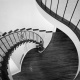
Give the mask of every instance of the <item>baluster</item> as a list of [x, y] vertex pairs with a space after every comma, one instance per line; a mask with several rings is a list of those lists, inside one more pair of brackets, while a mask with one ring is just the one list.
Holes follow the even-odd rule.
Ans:
[[77, 28], [80, 22], [80, 18], [79, 20], [74, 30]]
[[77, 28], [80, 22], [80, 18], [76, 26]]
[[69, 0], [67, 0], [67, 2], [65, 8], [63, 15], [62, 21], [63, 20], [67, 7]]
[[[12, 44], [13, 44], [13, 42], [10, 36], [8, 35], [10, 39]], [[11, 31], [7, 33], [11, 34], [13, 32]]]
[[10, 47], [11, 47], [9, 43], [6, 38], [7, 33], [6, 32], [1, 36], [5, 36], [4, 37], [9, 46]]
[[59, 0], [58, 1], [57, 6], [56, 13], [56, 15], [58, 10], [59, 4]]
[[11, 47], [9, 43], [6, 38], [5, 36], [5, 39], [7, 42], [9, 46], [10, 47]]
[[50, 7], [50, 11], [51, 13], [52, 1], [52, 0], [51, 1]]
[[5, 45], [1, 39], [0, 39], [3, 44], [7, 50], [8, 50], [8, 49]]
[[20, 40], [18, 34], [19, 29], [17, 29], [13, 32], [16, 32], [18, 37], [20, 43]]
[[15, 38], [14, 33], [12, 33], [15, 41], [17, 43], [16, 39]]
[[23, 30], [25, 30], [25, 28], [21, 28], [23, 29], [20, 29], [22, 38], [23, 41], [24, 37]]
[[72, 14], [68, 25], [69, 25], [71, 21], [75, 11], [78, 4], [79, 0], [77, 0], [75, 7]]

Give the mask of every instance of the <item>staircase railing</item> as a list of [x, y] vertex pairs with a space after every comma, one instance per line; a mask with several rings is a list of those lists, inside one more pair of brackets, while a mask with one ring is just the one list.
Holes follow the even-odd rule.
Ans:
[[28, 31], [31, 29], [29, 28], [30, 29], [21, 28], [23, 29], [18, 30], [20, 29], [17, 29], [13, 31], [9, 31], [8, 33], [6, 32], [1, 35], [0, 40], [0, 80], [10, 80], [9, 76], [7, 75], [9, 75], [8, 70], [8, 61], [11, 55], [17, 47], [18, 47], [22, 44], [29, 42], [32, 42], [36, 44], [37, 46], [35, 47], [39, 50], [37, 51], [41, 51], [45, 48], [43, 47], [44, 45], [44, 40], [36, 33], [32, 31]]
[[[66, 0], [66, 3], [61, 17], [60, 13], [59, 15], [58, 12], [59, 8], [60, 10], [59, 6], [60, 4], [60, 0], [57, 0], [56, 9], [55, 13], [52, 9], [52, 7], [55, 3], [52, 2], [55, 0], [49, 0], [51, 2], [48, 3], [48, 0], [40, 0], [36, 0], [36, 1], [41, 8], [45, 11], [51, 16], [61, 22], [67, 26], [73, 31], [74, 31], [74, 32], [77, 36], [80, 41], [80, 29], [78, 28], [80, 23], [80, 18], [79, 18], [77, 23], [76, 21], [76, 26], [72, 21], [72, 20], [74, 17], [75, 11], [76, 13], [77, 6], [78, 6], [80, 1], [78, 0], [76, 0], [76, 2], [74, 8], [70, 17], [70, 20], [66, 19], [65, 20], [66, 11], [68, 7], [69, 1], [71, 0]], [[61, 4], [65, 4], [63, 3], [65, 2], [61, 3]], [[46, 5], [48, 4], [48, 6]], [[74, 3], [74, 2], [73, 1], [73, 3]], [[71, 6], [72, 6], [72, 5], [71, 4]]]

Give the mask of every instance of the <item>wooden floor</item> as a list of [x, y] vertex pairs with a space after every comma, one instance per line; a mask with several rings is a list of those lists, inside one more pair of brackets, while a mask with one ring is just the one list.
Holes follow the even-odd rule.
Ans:
[[[33, 49], [28, 52], [24, 59], [22, 64], [22, 68], [21, 72], [13, 76], [13, 79], [16, 80], [73, 80], [73, 79], [76, 74], [78, 66], [78, 57], [76, 49], [74, 45], [70, 39], [62, 32], [59, 30], [57, 30], [57, 32], [53, 34], [53, 35], [52, 39], [50, 43], [44, 52], [40, 54], [41, 53], [38, 53], [37, 49]], [[78, 80], [79, 80], [79, 78], [75, 79]]]

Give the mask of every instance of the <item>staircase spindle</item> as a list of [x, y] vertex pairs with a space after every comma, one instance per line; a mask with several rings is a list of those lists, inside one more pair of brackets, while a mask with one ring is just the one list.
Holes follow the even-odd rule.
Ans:
[[3, 39], [0, 39], [3, 44], [8, 51], [8, 48], [7, 48], [2, 40]]
[[8, 32], [9, 34], [9, 35], [8, 35], [10, 40], [13, 46], [13, 42], [10, 36], [11, 33], [12, 34], [13, 31], [12, 30]]
[[52, 0], [51, 1], [50, 7], [50, 11], [51, 13], [52, 1]]
[[76, 29], [78, 26], [80, 22], [80, 18], [79, 20], [74, 30], [76, 30]]
[[78, 4], [79, 0], [77, 0], [75, 7], [71, 16], [69, 23], [69, 25], [71, 21], [76, 9]]
[[17, 33], [17, 37], [18, 37], [20, 43], [20, 40], [18, 34], [19, 29], [17, 29], [13, 31], [16, 33]]
[[67, 7], [69, 0], [67, 0], [67, 2], [65, 8], [63, 15], [62, 21], [63, 20]]
[[58, 1], [57, 6], [56, 13], [57, 15], [59, 4], [59, 0]]
[[17, 44], [17, 42], [15, 38], [14, 33], [13, 35], [14, 39]]

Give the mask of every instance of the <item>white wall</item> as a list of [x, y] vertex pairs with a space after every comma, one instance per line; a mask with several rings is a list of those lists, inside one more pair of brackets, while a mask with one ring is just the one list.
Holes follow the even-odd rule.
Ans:
[[28, 28], [29, 27], [36, 28], [49, 30], [53, 30], [54, 28], [55, 27], [51, 24], [44, 18], [42, 16], [38, 11], [35, 4], [35, 0], [0, 0], [0, 31], [5, 32], [3, 31], [15, 30], [17, 28], [24, 28], [22, 27]]
[[[48, 30], [48, 31], [50, 30], [55, 32], [56, 28], [50, 23], [41, 15], [37, 9], [35, 2], [35, 0], [0, 0], [0, 30], [2, 33], [7, 32], [11, 30], [14, 30], [18, 28], [19, 29], [24, 28], [22, 27], [28, 28], [30, 28], [37, 29], [35, 28], [43, 30]], [[21, 50], [19, 50], [17, 52], [16, 50], [12, 57], [14, 57], [13, 62], [18, 65], [19, 60], [15, 60], [20, 57], [19, 56], [18, 54], [21, 54]], [[44, 41], [47, 40], [47, 42], [45, 42], [46, 47], [50, 41], [52, 36], [52, 34], [46, 35], [47, 34], [40, 36], [43, 38], [44, 36]], [[25, 52], [25, 48], [20, 48], [23, 49], [24, 53]], [[11, 72], [15, 72], [12, 70], [14, 68], [9, 68], [13, 71]], [[12, 63], [10, 67], [13, 67]], [[16, 53], [16, 58], [15, 56]]]

